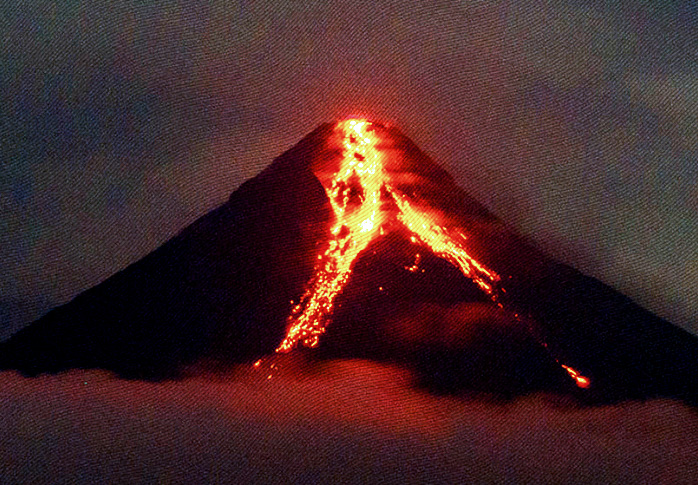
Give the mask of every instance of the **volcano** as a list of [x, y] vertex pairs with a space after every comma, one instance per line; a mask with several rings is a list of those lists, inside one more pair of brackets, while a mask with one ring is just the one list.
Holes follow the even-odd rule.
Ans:
[[549, 257], [509, 228], [455, 184], [454, 179], [397, 129], [361, 119], [322, 125], [233, 193], [227, 202], [199, 219], [152, 253], [26, 327], [0, 345], [0, 367], [32, 376], [75, 368], [102, 368], [128, 378], [161, 380], [181, 376], [199, 366], [221, 368], [247, 362], [261, 367], [271, 357], [304, 352], [310, 359], [362, 358], [393, 362], [413, 369], [420, 385], [437, 393], [478, 392], [509, 398], [536, 391], [562, 393], [591, 404], [665, 396], [698, 405], [698, 379], [693, 371], [698, 360], [698, 338], [651, 314], [605, 284]]

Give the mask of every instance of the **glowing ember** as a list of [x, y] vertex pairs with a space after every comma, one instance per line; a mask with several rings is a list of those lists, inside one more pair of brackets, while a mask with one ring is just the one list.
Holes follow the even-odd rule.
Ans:
[[576, 370], [574, 368], [561, 364], [561, 367], [566, 370], [569, 374], [575, 381], [578, 387], [585, 389], [589, 387], [591, 383], [590, 379], [582, 375]]
[[[376, 148], [377, 134], [370, 130], [370, 123], [366, 121], [351, 120], [340, 123], [337, 128], [343, 133], [344, 152], [340, 167], [326, 190], [336, 219], [328, 250], [318, 257], [322, 262], [301, 301], [293, 310], [287, 335], [276, 352], [287, 352], [300, 342], [309, 347], [316, 347], [320, 337], [324, 332], [336, 298], [345, 286], [358, 255], [376, 238], [385, 233], [383, 226], [389, 217], [386, 211], [381, 209], [381, 190], [388, 194], [396, 202], [398, 209], [397, 220], [412, 232], [411, 240], [426, 245], [437, 255], [447, 260], [459, 268], [464, 275], [472, 279], [481, 289], [494, 297], [494, 285], [500, 279], [497, 275], [480, 264], [468, 254], [460, 241], [466, 238], [459, 232], [435, 224], [433, 214], [414, 209], [406, 195], [399, 192], [390, 185], [384, 167], [384, 154]], [[409, 267], [409, 271], [417, 271], [421, 256], [417, 255], [413, 266]]]
[[412, 272], [417, 272], [419, 269], [419, 264], [421, 260], [421, 254], [417, 253], [415, 256], [415, 260], [413, 264], [410, 266], [405, 266], [404, 268], [409, 271]]

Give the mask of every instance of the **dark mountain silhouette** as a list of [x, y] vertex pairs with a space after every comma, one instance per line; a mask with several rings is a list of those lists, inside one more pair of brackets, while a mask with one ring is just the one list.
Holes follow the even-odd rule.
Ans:
[[222, 354], [234, 361], [242, 361], [274, 348], [282, 337], [290, 300], [298, 295], [311, 274], [316, 246], [331, 215], [323, 188], [304, 163], [331, 127], [323, 126], [276, 160], [258, 176], [242, 185], [226, 203], [196, 221], [155, 251], [24, 328], [0, 347], [0, 364], [5, 368], [15, 368], [28, 375], [74, 368], [105, 368], [127, 377], [159, 378], [176, 376], [183, 365], [206, 355]]
[[[316, 358], [360, 357], [400, 362], [416, 370], [422, 385], [436, 392], [483, 392], [506, 398], [541, 390], [575, 395], [581, 402], [598, 403], [666, 396], [698, 404], [698, 381], [693, 370], [698, 360], [698, 338], [651, 314], [606, 285], [546, 256], [502, 223], [455, 184], [452, 178], [395, 128], [374, 125], [392, 185], [463, 229], [470, 255], [502, 276], [501, 308], [457, 268], [413, 239], [408, 231], [393, 224], [366, 248], [355, 262], [350, 279], [337, 299], [331, 322], [317, 349], [301, 350]], [[332, 141], [334, 125], [323, 125], [234, 192], [225, 204], [205, 215], [154, 252], [26, 327], [0, 346], [0, 369], [16, 369], [29, 376], [75, 368], [104, 368], [128, 378], [160, 379], [177, 377], [192, 364], [201, 363], [218, 367], [257, 359], [273, 352], [286, 333], [288, 313], [303, 293], [326, 246], [334, 216], [325, 189], [341, 155], [341, 147]], [[578, 387], [565, 365], [591, 380], [587, 388]], [[394, 210], [386, 198], [385, 211]]]

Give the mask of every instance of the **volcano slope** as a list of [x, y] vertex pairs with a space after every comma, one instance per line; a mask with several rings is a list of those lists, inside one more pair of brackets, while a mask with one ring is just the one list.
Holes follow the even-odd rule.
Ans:
[[540, 390], [573, 395], [582, 402], [595, 403], [666, 396], [698, 404], [698, 381], [693, 372], [698, 356], [698, 338], [649, 313], [606, 285], [546, 256], [502, 223], [455, 184], [452, 178], [395, 128], [359, 120], [322, 125], [234, 193], [225, 204], [202, 217], [157, 250], [28, 326], [0, 346], [0, 368], [18, 370], [27, 376], [76, 368], [103, 368], [129, 378], [160, 379], [178, 377], [196, 365], [221, 367], [255, 360], [274, 353], [305, 352], [311, 359], [364, 358], [400, 363], [414, 370], [421, 385], [436, 392], [474, 392], [509, 398]]

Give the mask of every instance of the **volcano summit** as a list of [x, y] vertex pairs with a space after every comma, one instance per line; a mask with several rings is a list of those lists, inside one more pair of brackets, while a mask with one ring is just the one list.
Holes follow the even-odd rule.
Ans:
[[256, 360], [275, 353], [304, 352], [312, 359], [360, 357], [394, 362], [412, 368], [423, 386], [438, 392], [478, 392], [510, 397], [540, 390], [569, 394], [589, 403], [667, 396], [698, 403], [698, 381], [693, 370], [698, 359], [698, 338], [654, 316], [604, 284], [550, 258], [517, 235], [457, 186], [451, 177], [396, 129], [364, 120], [349, 120], [323, 125], [234, 192], [226, 203], [204, 216], [149, 255], [38, 320], [0, 345], [0, 368], [18, 370], [27, 375], [77, 368], [104, 368], [130, 378], [164, 379], [181, 375], [198, 365], [224, 366]]

